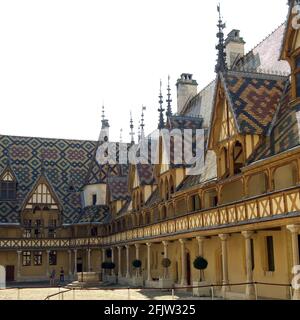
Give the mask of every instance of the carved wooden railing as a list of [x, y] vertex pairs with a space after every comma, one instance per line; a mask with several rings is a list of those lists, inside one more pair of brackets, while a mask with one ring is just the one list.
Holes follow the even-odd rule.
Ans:
[[282, 191], [279, 191], [221, 206], [214, 208], [191, 213], [179, 217], [175, 217], [150, 225], [134, 228], [130, 230], [104, 237], [61, 239], [0, 239], [0, 250], [9, 249], [21, 250], [28, 249], [69, 249], [92, 248], [98, 248], [136, 241], [149, 240], [159, 237], [168, 236], [202, 230], [222, 228], [254, 223], [264, 220], [272, 220], [284, 217], [288, 217], [291, 213], [300, 213], [300, 187], [299, 186]]

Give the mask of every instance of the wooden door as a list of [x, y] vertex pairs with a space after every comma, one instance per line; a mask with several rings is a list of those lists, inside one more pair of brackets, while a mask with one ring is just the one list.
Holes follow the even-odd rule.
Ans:
[[6, 266], [6, 280], [7, 282], [11, 282], [15, 280], [14, 277], [14, 266]]

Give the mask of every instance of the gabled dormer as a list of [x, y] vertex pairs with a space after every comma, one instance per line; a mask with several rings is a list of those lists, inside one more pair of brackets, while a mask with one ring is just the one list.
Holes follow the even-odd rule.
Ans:
[[132, 196], [132, 208], [134, 211], [138, 211], [142, 210], [145, 204], [148, 200], [152, 193], [156, 187], [154, 183], [153, 172], [153, 166], [150, 164], [144, 164], [138, 163], [130, 166], [129, 177], [129, 191]]
[[35, 212], [36, 211], [45, 211], [60, 210], [61, 206], [58, 198], [51, 184], [45, 175], [42, 175], [35, 184], [33, 188], [26, 198], [23, 205], [23, 209]]
[[16, 200], [17, 182], [16, 176], [15, 175], [12, 169], [8, 166], [3, 172], [0, 177], [0, 201], [12, 201]]
[[253, 73], [227, 71], [218, 74], [209, 138], [208, 148], [215, 151], [218, 162], [218, 178], [223, 179], [240, 173], [246, 162], [258, 145], [262, 137], [267, 135], [282, 97], [286, 81], [286, 77], [272, 75]]

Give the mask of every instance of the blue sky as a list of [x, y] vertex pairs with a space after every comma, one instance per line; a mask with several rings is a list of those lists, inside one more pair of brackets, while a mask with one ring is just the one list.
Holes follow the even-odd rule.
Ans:
[[[112, 139], [117, 140], [120, 135], [120, 128], [123, 128], [123, 141], [129, 141], [129, 114], [132, 109], [136, 126], [140, 117], [142, 105], [146, 105], [146, 132], [150, 132], [157, 127], [159, 80], [163, 80], [163, 93], [165, 99], [168, 73], [171, 77], [174, 111], [176, 111], [176, 81], [182, 72], [192, 73], [199, 84], [199, 90], [214, 79], [217, 12], [217, 1], [180, 0], [11, 0], [0, 0], [0, 107], [1, 113], [0, 134], [62, 138], [87, 139], [96, 140], [99, 134], [101, 117], [101, 107], [104, 100], [106, 114], [110, 121]], [[233, 28], [240, 29], [246, 43], [246, 51], [250, 50], [284, 21], [287, 14], [286, 0], [265, 1], [259, 0], [221, 0], [222, 14], [227, 25], [226, 34]]]

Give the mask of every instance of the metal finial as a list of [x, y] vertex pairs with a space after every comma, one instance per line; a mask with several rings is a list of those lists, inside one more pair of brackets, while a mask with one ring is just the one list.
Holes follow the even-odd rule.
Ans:
[[164, 114], [165, 109], [163, 109], [163, 104], [162, 87], [162, 82], [160, 79], [160, 86], [159, 103], [159, 110], [158, 108], [159, 116], [159, 120], [158, 129], [160, 130], [164, 128], [164, 117], [163, 112]]
[[122, 141], [123, 139], [123, 130], [121, 127], [120, 132], [120, 143], [124, 142]]
[[144, 106], [142, 106], [141, 123], [140, 121], [141, 134], [141, 138], [144, 138], [145, 137], [145, 133], [144, 128], [145, 128], [144, 119], [144, 112], [146, 109], [146, 107]]
[[135, 143], [134, 138], [135, 133], [134, 132], [134, 126], [132, 116], [132, 112], [130, 112], [130, 132], [131, 140], [131, 144], [134, 144]]
[[138, 142], [140, 142], [141, 138], [141, 128], [140, 123], [139, 121], [138, 130]]
[[218, 55], [217, 64], [215, 68], [215, 72], [217, 73], [219, 72], [223, 72], [227, 70], [226, 57], [225, 47], [224, 38], [224, 34], [223, 30], [225, 29], [226, 25], [227, 24], [223, 23], [221, 15], [221, 9], [220, 4], [218, 4], [217, 9], [219, 14], [219, 18], [217, 26], [218, 28], [217, 38], [219, 39], [218, 46], [217, 44], [216, 48], [218, 51]]
[[168, 77], [168, 85], [167, 92], [168, 90], [167, 97], [167, 101], [166, 99], [167, 105], [167, 110], [166, 114], [167, 118], [171, 116], [172, 116], [172, 107], [171, 105], [172, 101], [171, 96], [170, 79], [170, 74]]
[[102, 125], [102, 129], [109, 128], [109, 123], [107, 118], [106, 120], [105, 113], [105, 109], [104, 104], [103, 102], [102, 111], [102, 117], [101, 115], [102, 121], [101, 119]]

